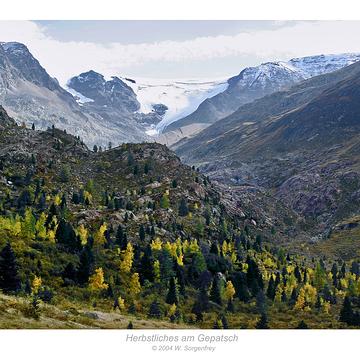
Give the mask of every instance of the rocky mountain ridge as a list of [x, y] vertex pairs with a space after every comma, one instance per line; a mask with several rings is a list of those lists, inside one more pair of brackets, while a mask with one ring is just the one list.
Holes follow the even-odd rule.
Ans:
[[248, 67], [241, 71], [239, 75], [233, 77], [228, 80], [229, 87], [223, 92], [213, 97], [207, 99], [201, 104], [195, 112], [184, 118], [169, 125], [164, 131], [169, 132], [196, 123], [200, 123], [209, 125], [229, 115], [235, 111], [241, 106], [277, 91], [285, 90], [293, 85], [311, 77], [335, 71], [356, 62], [360, 60], [360, 54], [339, 54], [337, 55], [323, 55], [292, 59], [287, 62], [269, 62], [253, 67]]
[[[0, 100], [11, 116], [19, 123], [23, 122], [29, 126], [34, 123], [37, 128], [45, 130], [53, 125], [80, 137], [90, 146], [95, 144], [105, 146], [110, 142], [116, 144], [124, 142], [139, 142], [149, 139], [145, 133], [145, 128], [142, 124], [142, 114], [135, 113], [136, 101], [131, 101], [131, 89], [123, 85], [119, 79], [115, 79], [107, 84], [110, 88], [114, 87], [111, 97], [107, 88], [107, 91], [113, 105], [107, 109], [104, 104], [88, 108], [81, 105], [74, 96], [60, 86], [57, 80], [51, 77], [23, 44], [12, 42], [0, 44]], [[129, 108], [125, 109], [128, 104]]]

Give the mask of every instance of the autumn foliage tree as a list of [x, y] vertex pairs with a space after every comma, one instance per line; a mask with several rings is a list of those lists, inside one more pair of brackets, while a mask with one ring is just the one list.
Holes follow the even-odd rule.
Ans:
[[108, 284], [105, 283], [104, 278], [104, 273], [102, 268], [101, 267], [96, 269], [94, 274], [90, 276], [89, 281], [89, 290], [95, 292], [99, 292], [108, 288]]

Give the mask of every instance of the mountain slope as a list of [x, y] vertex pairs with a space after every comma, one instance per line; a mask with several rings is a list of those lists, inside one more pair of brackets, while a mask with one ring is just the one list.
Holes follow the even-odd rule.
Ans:
[[194, 123], [202, 123], [211, 124], [235, 111], [241, 106], [271, 93], [288, 88], [296, 83], [308, 78], [337, 70], [360, 60], [360, 54], [341, 54], [339, 55], [323, 55], [292, 59], [287, 62], [275, 62], [265, 63], [255, 67], [246, 68], [238, 75], [228, 80], [229, 87], [223, 92], [202, 102], [196, 111], [188, 116], [170, 125], [164, 130], [168, 132]]
[[230, 173], [236, 183], [248, 182], [271, 190], [274, 195], [301, 215], [315, 221], [314, 229], [323, 230], [327, 229], [340, 220], [360, 211], [358, 196], [355, 185], [360, 181], [358, 150], [360, 145], [359, 141], [360, 123], [359, 92], [360, 64], [357, 63], [338, 71], [312, 78], [284, 92], [275, 93], [244, 106], [227, 118], [209, 127], [197, 136], [178, 147], [177, 152], [182, 158], [191, 163], [202, 164], [205, 171], [222, 181], [235, 182], [223, 176]]
[[[345, 254], [347, 260], [341, 270], [335, 267], [340, 261], [334, 257], [311, 258], [311, 243], [302, 243], [304, 249], [288, 252], [279, 246], [288, 246], [291, 235], [286, 243], [281, 243], [278, 212], [268, 234], [262, 224], [255, 220], [246, 203], [238, 204], [233, 210], [229, 208], [231, 192], [222, 197], [222, 190], [194, 169], [181, 163], [178, 157], [164, 146], [155, 143], [127, 144], [106, 151], [92, 152], [78, 139], [56, 128], [43, 132], [18, 126], [1, 111], [0, 122], [3, 128], [0, 134], [0, 320], [0, 328], [126, 328], [158, 327], [167, 328], [258, 328], [263, 310], [254, 303], [266, 293], [268, 328], [297, 328], [303, 319], [309, 328], [339, 328], [360, 326], [358, 317], [338, 320], [345, 289], [358, 289], [358, 264]], [[357, 312], [359, 307], [355, 299], [347, 299]], [[319, 311], [318, 302], [327, 304], [323, 311]], [[303, 300], [305, 291], [315, 295]], [[354, 286], [347, 285], [351, 278]]]
[[117, 104], [123, 102], [124, 106], [118, 111], [114, 111], [112, 107], [108, 112], [105, 108], [93, 108], [89, 110], [83, 108], [70, 93], [63, 89], [58, 83], [56, 79], [50, 77], [45, 70], [31, 54], [24, 44], [13, 43], [1, 43], [0, 48], [0, 100], [11, 116], [20, 123], [24, 122], [28, 125], [35, 124], [37, 128], [45, 129], [54, 125], [84, 139], [91, 146], [95, 144], [107, 146], [108, 142], [119, 143], [126, 141], [137, 142], [147, 139], [144, 128], [139, 122], [138, 115], [133, 115], [134, 105], [130, 103], [130, 107], [127, 112], [123, 113], [129, 93], [118, 91], [113, 94], [113, 102]]

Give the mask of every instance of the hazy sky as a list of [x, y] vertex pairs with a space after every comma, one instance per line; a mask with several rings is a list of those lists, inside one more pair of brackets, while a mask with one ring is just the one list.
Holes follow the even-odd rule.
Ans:
[[91, 69], [101, 72], [108, 77], [113, 75], [134, 77], [190, 79], [211, 78], [225, 78], [237, 74], [246, 66], [257, 65], [262, 62], [277, 60], [287, 60], [293, 57], [320, 54], [351, 52], [360, 52], [360, 22], [350, 21], [224, 21], [16, 21], [0, 21], [0, 41], [17, 41], [25, 43], [51, 75], [56, 77], [63, 84], [72, 76]]

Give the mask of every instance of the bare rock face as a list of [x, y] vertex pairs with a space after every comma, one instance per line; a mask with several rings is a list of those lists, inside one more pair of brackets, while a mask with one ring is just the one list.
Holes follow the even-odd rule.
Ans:
[[102, 75], [91, 72], [88, 77], [92, 84], [87, 84], [87, 93], [98, 100], [88, 108], [70, 93], [61, 87], [56, 79], [51, 77], [36, 59], [32, 55], [25, 45], [14, 42], [0, 44], [0, 102], [12, 117], [20, 124], [24, 122], [28, 127], [34, 123], [37, 129], [45, 130], [53, 125], [83, 139], [90, 146], [97, 145], [108, 146], [109, 142], [116, 145], [125, 142], [141, 142], [148, 139], [145, 128], [139, 119], [139, 104], [131, 88], [116, 77], [109, 81], [105, 81]]
[[136, 95], [132, 89], [124, 82], [117, 77], [112, 77], [111, 81], [106, 81], [103, 75], [91, 70], [78, 76], [71, 78], [68, 84], [68, 86], [89, 99], [88, 106], [108, 106], [113, 107], [120, 111], [124, 111], [130, 113], [137, 111], [140, 107], [140, 105], [136, 98]]
[[4, 108], [0, 105], [0, 129], [3, 129], [8, 126], [13, 126], [16, 124], [14, 120], [8, 116], [8, 115]]

